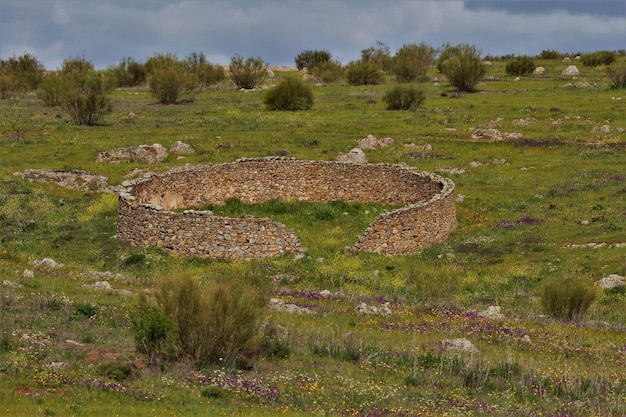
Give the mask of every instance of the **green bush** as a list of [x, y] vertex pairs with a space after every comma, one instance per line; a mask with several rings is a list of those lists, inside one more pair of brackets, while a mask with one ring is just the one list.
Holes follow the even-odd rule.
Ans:
[[71, 82], [69, 77], [65, 77], [60, 73], [56, 72], [45, 75], [37, 90], [37, 97], [43, 101], [44, 106], [50, 107], [61, 106], [65, 92], [69, 91], [71, 87]]
[[323, 63], [330, 61], [331, 57], [330, 51], [322, 50], [305, 50], [297, 55], [295, 59], [295, 64], [299, 71], [305, 68], [309, 69]]
[[608, 76], [612, 84], [612, 88], [626, 88], [626, 62], [621, 64], [616, 64], [610, 65], [607, 69]]
[[28, 53], [18, 57], [12, 57], [5, 60], [0, 60], [0, 96], [3, 98], [9, 98], [13, 93], [27, 91], [32, 91], [37, 89], [43, 77], [44, 69], [43, 65], [33, 56]]
[[198, 366], [218, 364], [225, 365], [240, 365], [246, 363], [259, 349], [259, 327], [265, 302], [259, 290], [236, 279], [225, 282], [214, 282], [205, 287], [200, 285], [190, 277], [182, 276], [167, 280], [160, 285], [157, 292], [157, 300], [164, 313], [174, 322], [177, 330], [177, 341], [182, 352], [190, 356]]
[[403, 83], [408, 83], [413, 82], [425, 77], [427, 72], [434, 62], [434, 57], [435, 53], [434, 49], [423, 43], [419, 44], [411, 44], [402, 46], [395, 55], [393, 62], [392, 72], [396, 77], [398, 82]]
[[289, 76], [267, 91], [264, 100], [265, 107], [269, 110], [289, 110], [293, 111], [300, 110], [307, 110], [311, 108], [313, 104], [313, 91], [310, 85], [306, 84], [301, 78], [294, 76]]
[[362, 61], [356, 61], [349, 63], [345, 69], [344, 74], [349, 84], [354, 86], [357, 85], [377, 85], [382, 83], [383, 79], [383, 74], [372, 62], [360, 60]]
[[104, 115], [112, 111], [112, 107], [110, 94], [114, 88], [113, 79], [105, 74], [97, 72], [94, 69], [80, 72], [68, 74], [62, 74], [60, 78], [62, 94], [61, 101], [61, 107], [69, 113], [72, 118], [77, 124], [84, 125], [94, 125], [99, 122]]
[[591, 53], [583, 54], [581, 57], [581, 62], [586, 66], [590, 67], [594, 67], [602, 65], [610, 65], [615, 61], [616, 57], [614, 52], [610, 51], [597, 51]]
[[540, 295], [542, 306], [545, 312], [553, 318], [570, 321], [579, 320], [586, 312], [595, 300], [597, 296], [597, 292], [594, 287], [585, 283], [579, 279], [570, 278], [553, 280], [546, 283], [541, 290]]
[[560, 59], [561, 55], [558, 51], [554, 50], [542, 50], [542, 51], [539, 55], [539, 59], [549, 60], [550, 59]]
[[204, 54], [194, 52], [186, 58], [185, 62], [194, 79], [194, 87], [199, 90], [202, 90], [211, 85], [217, 84], [225, 79], [225, 71], [223, 67], [208, 62]]
[[377, 41], [375, 47], [370, 47], [361, 51], [361, 61], [371, 62], [376, 68], [384, 73], [390, 73], [392, 69], [393, 65], [394, 58], [390, 54], [390, 50], [388, 46], [381, 41]]
[[177, 102], [183, 92], [188, 92], [193, 90], [193, 76], [185, 63], [177, 59], [175, 55], [169, 54], [157, 54], [146, 61], [145, 67], [148, 74], [148, 84], [149, 88], [160, 104], [173, 104]]
[[159, 362], [160, 359], [165, 358], [171, 355], [173, 351], [172, 344], [175, 337], [175, 327], [173, 322], [155, 303], [150, 303], [145, 296], [140, 296], [136, 305], [132, 307], [129, 314], [135, 341], [135, 346], [138, 352], [145, 353], [148, 357], [148, 361], [151, 365]]
[[108, 71], [115, 77], [117, 87], [134, 87], [142, 84], [146, 82], [146, 72], [144, 64], [140, 63], [129, 57], [127, 58], [123, 58], [120, 63], [115, 66], [110, 67]]
[[536, 67], [534, 61], [531, 57], [527, 56], [520, 56], [511, 61], [506, 64], [505, 70], [508, 75], [515, 76], [522, 76], [530, 74], [534, 71]]
[[326, 83], [331, 83], [336, 81], [342, 78], [343, 74], [343, 68], [340, 62], [334, 61], [329, 61], [317, 64], [311, 67], [307, 67], [307, 73], [314, 76], [318, 78], [322, 81]]
[[407, 85], [396, 85], [392, 87], [384, 94], [382, 99], [386, 104], [388, 110], [408, 110], [417, 108], [425, 101], [425, 94], [423, 90], [415, 85], [409, 84]]
[[460, 91], [465, 91], [470, 92], [475, 90], [475, 86], [485, 73], [486, 69], [475, 46], [466, 44], [462, 44], [455, 46], [447, 46], [445, 50], [440, 55], [438, 63], [438, 67], [447, 78], [450, 84]]
[[264, 81], [267, 75], [267, 64], [260, 58], [254, 58], [250, 57], [245, 60], [240, 55], [231, 56], [231, 62], [229, 66], [230, 77], [237, 87], [241, 89], [251, 89], [256, 87]]

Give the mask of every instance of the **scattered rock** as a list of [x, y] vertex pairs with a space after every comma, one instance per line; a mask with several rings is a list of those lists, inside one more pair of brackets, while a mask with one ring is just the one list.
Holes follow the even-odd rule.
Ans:
[[458, 175], [462, 174], [466, 172], [464, 168], [441, 168], [436, 171], [440, 172], [445, 173], [452, 175]]
[[19, 176], [27, 180], [48, 183], [52, 183], [65, 188], [74, 189], [84, 191], [109, 191], [108, 183], [108, 178], [100, 175], [81, 170], [63, 170], [41, 169], [28, 169], [23, 171], [14, 173], [14, 175]]
[[2, 284], [4, 287], [15, 288], [23, 288], [23, 285], [19, 283], [7, 280], [4, 280]]
[[537, 66], [533, 72], [535, 75], [539, 75], [544, 74], [547, 72], [546, 68], [541, 66]]
[[309, 308], [297, 306], [297, 305], [289, 303], [284, 303], [284, 301], [276, 298], [272, 298], [269, 303], [269, 307], [275, 310], [285, 312], [292, 314], [314, 314], [314, 311], [310, 310]]
[[126, 161], [144, 163], [154, 163], [161, 162], [168, 156], [168, 152], [166, 148], [159, 144], [155, 144], [151, 145], [140, 145], [136, 147], [119, 148], [100, 152], [96, 155], [96, 162], [115, 162]]
[[605, 248], [617, 248], [626, 247], [626, 242], [618, 242], [614, 243], [602, 242], [588, 242], [590, 243], [576, 244], [568, 244], [563, 247], [573, 249], [588, 248], [592, 249]]
[[516, 119], [512, 121], [513, 124], [518, 125], [525, 126], [533, 124], [537, 122], [538, 121], [534, 118], [526, 118], [522, 119]]
[[378, 140], [374, 135], [369, 134], [368, 136], [358, 141], [359, 148], [364, 149], [376, 149], [390, 146], [394, 143], [394, 139], [390, 137]]
[[610, 133], [611, 131], [611, 127], [608, 125], [603, 125], [601, 126], [595, 126], [592, 128], [592, 132], [597, 133]]
[[353, 148], [349, 153], [343, 154], [339, 154], [336, 159], [337, 161], [342, 162], [347, 162], [359, 164], [366, 164], [368, 161], [366, 156], [362, 149], [358, 148]]
[[391, 316], [393, 311], [389, 308], [389, 302], [383, 303], [380, 307], [372, 306], [368, 306], [366, 303], [362, 302], [355, 309], [356, 312], [362, 314], [366, 314], [386, 316]]
[[34, 276], [34, 271], [33, 271], [29, 269], [25, 269], [22, 274], [22, 277], [25, 278], [33, 278]]
[[468, 339], [464, 338], [458, 338], [456, 339], [445, 339], [440, 342], [441, 346], [448, 352], [457, 352], [475, 354], [479, 353], [479, 351]]
[[36, 269], [47, 271], [52, 270], [56, 270], [64, 268], [64, 265], [56, 262], [49, 258], [45, 258], [38, 260], [33, 260], [28, 263]]
[[[579, 71], [577, 67], [575, 65], [571, 65], [562, 71], [561, 75], [579, 75]], [[570, 61], [565, 61], [564, 59], [564, 62], [568, 62]]]
[[183, 142], [179, 140], [172, 144], [170, 148], [170, 152], [182, 155], [189, 155], [195, 153], [195, 151], [192, 146]]
[[626, 277], [621, 276], [616, 274], [612, 274], [595, 282], [599, 287], [605, 289], [609, 289], [617, 287], [626, 285]]
[[530, 339], [529, 335], [525, 335], [519, 340], [522, 342], [526, 344], [532, 344], [531, 337]]
[[108, 281], [98, 281], [93, 284], [89, 285], [86, 284], [81, 287], [87, 288], [99, 291], [114, 292], [122, 295], [129, 296], [135, 295], [132, 291], [121, 289], [114, 289]]
[[501, 313], [501, 309], [500, 306], [489, 306], [487, 310], [478, 313], [479, 316], [482, 317], [490, 319], [504, 319], [505, 316]]
[[65, 340], [65, 343], [70, 346], [75, 347], [85, 347], [85, 345], [74, 340], [68, 339], [69, 340]]

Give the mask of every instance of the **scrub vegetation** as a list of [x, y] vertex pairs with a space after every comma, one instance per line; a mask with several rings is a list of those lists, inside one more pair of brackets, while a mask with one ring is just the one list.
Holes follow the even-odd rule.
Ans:
[[[199, 53], [182, 60], [170, 55], [155, 56], [150, 66], [127, 58], [105, 71], [96, 71], [83, 58], [70, 58], [66, 69], [45, 73], [32, 55], [0, 62], [0, 283], [0, 416], [197, 416], [224, 415], [363, 416], [601, 416], [626, 414], [626, 287], [598, 288], [596, 281], [612, 274], [626, 276], [626, 92], [623, 81], [626, 58], [620, 53], [602, 52], [566, 63], [557, 51], [545, 51], [531, 61], [546, 72], [535, 75], [527, 59], [489, 57], [489, 66], [472, 45], [447, 45], [437, 51], [422, 45], [404, 45], [399, 65], [381, 42], [344, 68], [323, 51], [301, 53], [302, 71], [268, 67], [260, 58], [233, 57], [229, 70], [211, 64]], [[326, 204], [276, 200], [256, 205], [234, 200], [209, 208], [215, 215], [268, 217], [291, 226], [307, 250], [305, 255], [244, 262], [178, 258], [156, 248], [129, 247], [116, 239], [117, 195], [68, 189], [50, 183], [29, 181], [13, 174], [28, 169], [82, 170], [103, 175], [112, 186], [147, 172], [161, 172], [180, 165], [229, 162], [240, 157], [280, 156], [332, 161], [368, 135], [394, 139], [389, 146], [364, 151], [370, 163], [400, 163], [452, 178], [456, 185], [458, 228], [448, 241], [411, 255], [394, 257], [343, 251], [388, 206], [334, 202]], [[95, 162], [98, 151], [158, 142], [167, 148], [178, 140], [193, 146], [193, 155], [171, 155], [156, 164]], [[67, 103], [70, 90], [76, 107], [95, 109], [88, 119], [77, 118]], [[580, 68], [577, 77], [560, 75], [572, 63]], [[412, 68], [408, 62], [422, 56], [429, 66]]]

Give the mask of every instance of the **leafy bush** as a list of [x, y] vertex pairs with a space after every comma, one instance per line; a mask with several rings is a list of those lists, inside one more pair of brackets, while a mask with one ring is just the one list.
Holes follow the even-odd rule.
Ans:
[[569, 279], [551, 280], [544, 285], [540, 293], [541, 302], [545, 312], [554, 318], [571, 321], [580, 319], [585, 313], [595, 300], [597, 296], [597, 292], [595, 288], [577, 279]]
[[346, 79], [350, 85], [374, 85], [381, 84], [383, 80], [383, 74], [377, 67], [377, 66], [370, 62], [361, 60], [362, 61], [354, 61], [348, 64], [344, 72]]
[[204, 54], [194, 52], [187, 57], [185, 62], [189, 70], [195, 79], [194, 82], [196, 89], [202, 90], [209, 86], [220, 82], [225, 79], [225, 71], [223, 67], [208, 62]]
[[387, 105], [387, 110], [405, 110], [414, 109], [420, 106], [425, 101], [425, 94], [422, 89], [414, 85], [408, 84], [410, 85], [396, 85], [389, 89], [384, 95], [382, 99]]
[[535, 70], [535, 63], [531, 57], [527, 56], [520, 56], [511, 61], [506, 64], [505, 70], [508, 75], [515, 76], [522, 76], [530, 74]]
[[44, 69], [42, 64], [33, 56], [28, 53], [18, 57], [12, 57], [5, 60], [0, 60], [0, 95], [4, 98], [9, 97], [12, 93], [20, 91], [31, 91], [37, 89], [43, 77]]
[[323, 50], [305, 50], [297, 55], [295, 59], [295, 64], [299, 71], [305, 68], [309, 69], [317, 65], [330, 61], [331, 57], [330, 51]]
[[543, 50], [539, 55], [539, 59], [546, 59], [544, 60], [553, 59], [558, 59], [562, 56], [561, 55], [558, 51], [554, 50]]
[[289, 76], [281, 81], [274, 87], [267, 91], [264, 100], [264, 104], [268, 110], [307, 110], [311, 108], [313, 104], [313, 89], [301, 79], [295, 76]]
[[148, 358], [149, 364], [155, 364], [162, 358], [167, 357], [169, 352], [173, 351], [171, 344], [175, 337], [175, 327], [173, 322], [157, 305], [150, 303], [145, 296], [140, 296], [136, 305], [132, 307], [129, 315], [130, 317], [137, 351], [147, 354]]
[[63, 74], [60, 78], [62, 94], [61, 101], [61, 107], [68, 112], [74, 121], [78, 124], [91, 126], [99, 122], [104, 115], [112, 111], [110, 94], [114, 88], [113, 79], [105, 74], [99, 73], [94, 70], [89, 70], [70, 74]]
[[590, 67], [594, 67], [602, 65], [610, 65], [615, 61], [616, 57], [614, 52], [610, 51], [597, 51], [591, 53], [583, 54], [581, 57], [581, 62], [586, 66]]
[[95, 70], [93, 63], [87, 60], [83, 57], [71, 57], [64, 60], [61, 69], [61, 73], [66, 74], [78, 73], [82, 73]]
[[433, 65], [435, 52], [434, 49], [423, 43], [419, 44], [413, 44], [405, 45], [399, 49], [394, 58], [392, 70], [398, 81], [402, 83], [407, 83], [416, 81], [425, 76], [429, 68]]
[[193, 78], [187, 66], [184, 62], [178, 60], [175, 55], [169, 54], [157, 54], [146, 61], [145, 67], [148, 74], [148, 84], [152, 93], [161, 104], [172, 104], [176, 103], [184, 91], [191, 91], [193, 88]]
[[230, 77], [238, 88], [246, 89], [250, 89], [254, 88], [264, 81], [267, 75], [267, 64], [260, 58], [254, 58], [250, 57], [245, 60], [240, 55], [231, 56], [231, 62], [229, 66]]
[[177, 330], [177, 341], [182, 352], [190, 356], [200, 366], [215, 364], [239, 365], [246, 362], [258, 349], [259, 341], [258, 334], [260, 321], [265, 302], [259, 290], [234, 279], [228, 282], [214, 282], [205, 287], [201, 286], [191, 278], [184, 276], [167, 280], [160, 285], [157, 292], [157, 300], [164, 313], [174, 322]]
[[610, 65], [607, 69], [608, 76], [611, 81], [613, 88], [626, 88], [626, 63], [616, 64]]
[[388, 46], [381, 41], [377, 41], [375, 47], [370, 47], [361, 51], [361, 61], [365, 61], [370, 62], [377, 68], [381, 71], [385, 73], [390, 73], [393, 65], [393, 59], [390, 54], [390, 50]]
[[447, 78], [450, 84], [461, 91], [474, 91], [476, 83], [484, 76], [486, 69], [475, 46], [466, 44], [462, 44], [455, 46], [448, 46], [441, 54], [439, 58], [438, 65], [441, 71]]
[[45, 76], [39, 86], [37, 93], [38, 98], [43, 101], [44, 106], [52, 107], [61, 106], [63, 98], [65, 92], [69, 91], [71, 85], [69, 77], [63, 77], [61, 73], [50, 73]]
[[140, 63], [129, 57], [127, 58], [123, 58], [119, 64], [109, 68], [109, 71], [114, 78], [115, 76], [117, 87], [133, 87], [145, 83], [146, 79], [146, 72], [144, 64]]
[[319, 79], [326, 83], [334, 82], [340, 79], [343, 75], [343, 68], [340, 62], [334, 61], [328, 61], [321, 63], [317, 64], [312, 67], [307, 67], [307, 72], [311, 75], [318, 77]]

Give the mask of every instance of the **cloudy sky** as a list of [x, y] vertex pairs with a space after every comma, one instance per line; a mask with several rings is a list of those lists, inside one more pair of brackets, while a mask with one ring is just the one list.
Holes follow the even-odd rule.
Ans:
[[0, 0], [0, 60], [30, 52], [49, 69], [57, 69], [67, 57], [84, 57], [100, 69], [116, 64], [126, 56], [142, 62], [157, 53], [173, 53], [182, 59], [194, 52], [203, 52], [212, 63], [227, 65], [235, 53], [245, 57], [260, 57], [271, 65], [293, 65], [296, 54], [309, 49], [325, 49], [344, 64], [359, 58], [362, 50], [382, 42], [388, 46], [392, 54], [404, 44], [423, 42], [433, 47], [439, 47], [445, 43], [466, 43], [475, 45], [485, 55], [535, 55], [547, 49], [569, 53], [626, 49], [626, 0], [230, 0]]

